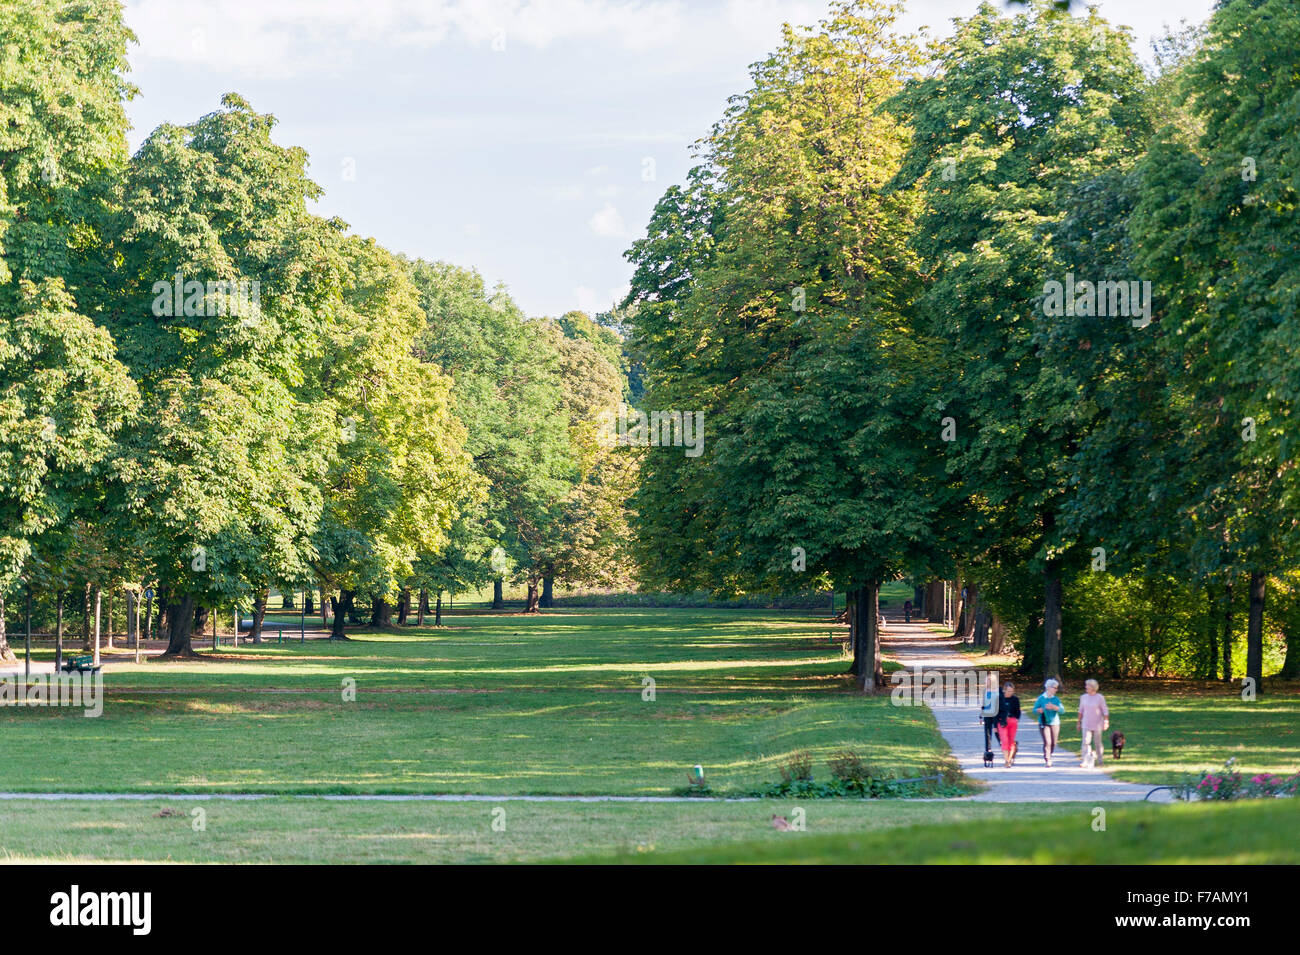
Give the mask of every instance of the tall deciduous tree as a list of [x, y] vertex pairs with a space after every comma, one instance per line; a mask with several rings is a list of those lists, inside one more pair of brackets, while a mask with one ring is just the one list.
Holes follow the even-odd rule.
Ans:
[[406, 264], [371, 241], [343, 239], [348, 268], [342, 304], [330, 328], [316, 392], [338, 416], [334, 450], [325, 481], [325, 506], [316, 540], [320, 576], [340, 591], [340, 605], [334, 619], [332, 638], [343, 639], [346, 617], [356, 592], [367, 592], [383, 602], [394, 598], [422, 556], [443, 551], [450, 543], [449, 533], [472, 484], [470, 460], [463, 447], [467, 433], [452, 411], [450, 378], [432, 364], [418, 360], [412, 347], [425, 326], [425, 317]]
[[313, 226], [305, 202], [319, 191], [305, 174], [306, 153], [271, 143], [272, 117], [254, 112], [244, 100], [229, 94], [220, 109], [187, 127], [162, 126], [150, 136], [130, 164], [106, 257], [114, 268], [96, 298], [144, 395], [144, 406], [119, 455], [120, 478], [139, 545], [153, 560], [168, 623], [169, 654], [188, 654], [196, 607], [230, 606], [277, 581], [303, 580], [314, 552], [311, 535], [322, 505], [317, 484], [323, 464], [311, 435], [319, 423], [298, 395], [306, 358], [317, 350], [330, 293], [309, 270], [318, 262], [322, 230]]
[[870, 693], [881, 679], [876, 614], [877, 587], [915, 562], [935, 561], [932, 509], [942, 504], [943, 468], [922, 421], [930, 409], [931, 352], [905, 314], [917, 288], [916, 260], [906, 241], [916, 209], [912, 192], [891, 186], [909, 141], [905, 127], [885, 107], [919, 63], [914, 46], [891, 33], [897, 6], [871, 2], [835, 4], [828, 18], [807, 34], [787, 28], [778, 51], [754, 67], [752, 91], [737, 98], [707, 143], [707, 165], [659, 202], [646, 237], [628, 253], [638, 268], [632, 284], [638, 345], [646, 354], [648, 406], [703, 413], [705, 448], [699, 459], [685, 456], [679, 448], [650, 448], [642, 463], [643, 482], [636, 499], [641, 563], [652, 581], [724, 592], [831, 582], [856, 594], [855, 672]]
[[[499, 546], [509, 564], [530, 568], [567, 492], [573, 470], [556, 340], [535, 323], [528, 321], [502, 288], [489, 295], [479, 274], [442, 263], [415, 262], [410, 266], [427, 322], [417, 342], [417, 354], [453, 378], [453, 409], [468, 432], [466, 448], [486, 488], [486, 501], [480, 519], [493, 548], [478, 554], [463, 554], [455, 561], [464, 571], [466, 559], [477, 562], [485, 579], [496, 580], [498, 595], [504, 572], [491, 566], [491, 551]], [[457, 535], [462, 544], [476, 535]]]
[[1178, 401], [1174, 412], [1181, 430], [1175, 446], [1196, 484], [1175, 485], [1187, 518], [1205, 529], [1210, 548], [1220, 553], [1227, 580], [1244, 577], [1249, 594], [1246, 675], [1262, 690], [1265, 594], [1268, 575], [1300, 554], [1294, 418], [1300, 398], [1300, 377], [1294, 358], [1300, 339], [1296, 289], [1300, 287], [1300, 179], [1294, 159], [1300, 147], [1300, 75], [1295, 68], [1294, 45], [1300, 38], [1300, 9], [1279, 0], [1230, 0], [1219, 5], [1179, 87], [1183, 110], [1195, 116], [1197, 136], [1167, 126], [1150, 150], [1134, 219], [1138, 261], [1165, 295], [1161, 360]]
[[1139, 94], [1145, 79], [1126, 37], [1094, 14], [1078, 20], [1039, 0], [1027, 12], [1008, 17], [986, 2], [968, 19], [958, 21], [954, 37], [937, 45], [935, 74], [912, 84], [901, 101], [916, 132], [903, 169], [903, 181], [919, 181], [926, 200], [915, 243], [927, 274], [927, 288], [917, 310], [930, 334], [949, 343], [959, 356], [943, 404], [957, 434], [946, 453], [951, 470], [964, 482], [968, 499], [960, 541], [973, 563], [1004, 560], [1003, 548], [1020, 538], [1028, 541], [1043, 584], [1043, 672], [1061, 672], [1062, 587], [1080, 563], [1058, 521], [1068, 483], [1068, 462], [1087, 421], [1070, 381], [1042, 356], [1039, 335], [1055, 318], [1044, 313], [1043, 298], [1047, 281], [1065, 282], [1072, 264], [1056, 255], [1049, 238], [1068, 207], [1073, 188], [1140, 150], [1144, 118]]
[[112, 338], [95, 324], [75, 294], [87, 280], [82, 255], [101, 240], [97, 228], [105, 196], [126, 157], [124, 99], [132, 90], [124, 81], [126, 44], [130, 38], [117, 4], [34, 1], [0, 8], [0, 659], [12, 658], [5, 638], [4, 597], [25, 569], [35, 536], [70, 518], [80, 497], [99, 483], [114, 435], [135, 404], [135, 390], [116, 358]]

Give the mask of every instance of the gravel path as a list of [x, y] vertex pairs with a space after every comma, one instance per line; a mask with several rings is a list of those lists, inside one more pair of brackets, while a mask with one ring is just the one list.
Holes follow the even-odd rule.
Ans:
[[[970, 799], [974, 801], [1009, 802], [1090, 802], [1141, 801], [1154, 787], [1150, 785], [1119, 782], [1101, 768], [1085, 769], [1080, 767], [1077, 733], [1059, 744], [1050, 769], [1044, 763], [1040, 736], [1030, 710], [1039, 687], [1017, 687], [1024, 711], [1017, 737], [1019, 752], [1013, 768], [1003, 768], [1001, 752], [994, 740], [995, 762], [992, 768], [983, 767], [984, 737], [977, 695], [969, 696], [951, 686], [940, 699], [937, 693], [921, 696], [931, 709], [942, 733], [965, 774], [989, 787]], [[936, 670], [946, 677], [953, 671], [972, 670], [972, 660], [952, 648], [958, 643], [948, 634], [931, 632], [927, 623], [904, 623], [900, 620], [890, 620], [882, 637], [883, 654], [908, 668], [920, 667], [924, 675]], [[1152, 795], [1151, 801], [1171, 802], [1169, 791], [1163, 790]], [[1066, 726], [1072, 729], [1072, 717], [1067, 709]], [[927, 683], [925, 677], [919, 685], [923, 690]], [[1067, 696], [1067, 706], [1075, 702]]]

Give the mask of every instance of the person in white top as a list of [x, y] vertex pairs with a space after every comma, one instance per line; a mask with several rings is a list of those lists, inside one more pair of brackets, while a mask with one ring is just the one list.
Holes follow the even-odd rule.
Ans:
[[1109, 712], [1105, 697], [1099, 693], [1099, 683], [1094, 679], [1088, 679], [1085, 684], [1085, 693], [1080, 698], [1078, 717], [1078, 727], [1082, 740], [1081, 767], [1090, 768], [1102, 762], [1104, 749], [1103, 736], [1105, 730], [1109, 728]]

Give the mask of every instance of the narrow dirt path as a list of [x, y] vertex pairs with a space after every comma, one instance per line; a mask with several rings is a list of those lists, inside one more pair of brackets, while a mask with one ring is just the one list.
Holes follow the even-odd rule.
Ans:
[[[977, 697], [968, 699], [965, 693], [947, 692], [942, 699], [925, 699], [963, 772], [969, 777], [987, 785], [987, 789], [969, 799], [976, 801], [1009, 802], [1087, 802], [1142, 801], [1154, 786], [1115, 781], [1102, 767], [1086, 769], [1079, 766], [1079, 739], [1073, 731], [1072, 698], [1066, 693], [1067, 712], [1063, 725], [1070, 730], [1069, 739], [1059, 742], [1051, 769], [1045, 765], [1039, 733], [1030, 709], [1041, 688], [1036, 685], [1016, 688], [1024, 711], [1017, 737], [1019, 752], [1013, 767], [1004, 768], [1001, 751], [995, 748], [995, 763], [990, 769], [983, 766], [984, 736]], [[890, 619], [882, 636], [883, 655], [910, 669], [920, 667], [922, 673], [973, 669], [972, 660], [954, 649], [958, 642], [949, 635], [932, 631], [928, 623]], [[1153, 794], [1151, 801], [1171, 801], [1167, 790]]]

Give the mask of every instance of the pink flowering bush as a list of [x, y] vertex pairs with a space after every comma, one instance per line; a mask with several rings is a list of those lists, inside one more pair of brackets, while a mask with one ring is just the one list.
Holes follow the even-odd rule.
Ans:
[[1249, 798], [1289, 796], [1293, 797], [1300, 793], [1300, 773], [1295, 773], [1288, 776], [1284, 776], [1268, 773], [1256, 775], [1243, 784], [1243, 794]]
[[1230, 758], [1221, 771], [1204, 771], [1195, 779], [1188, 777], [1175, 789], [1176, 797], [1185, 800], [1233, 800], [1246, 798], [1293, 797], [1300, 794], [1300, 772], [1285, 776], [1268, 773], [1257, 774], [1247, 779], [1234, 769], [1235, 758]]

